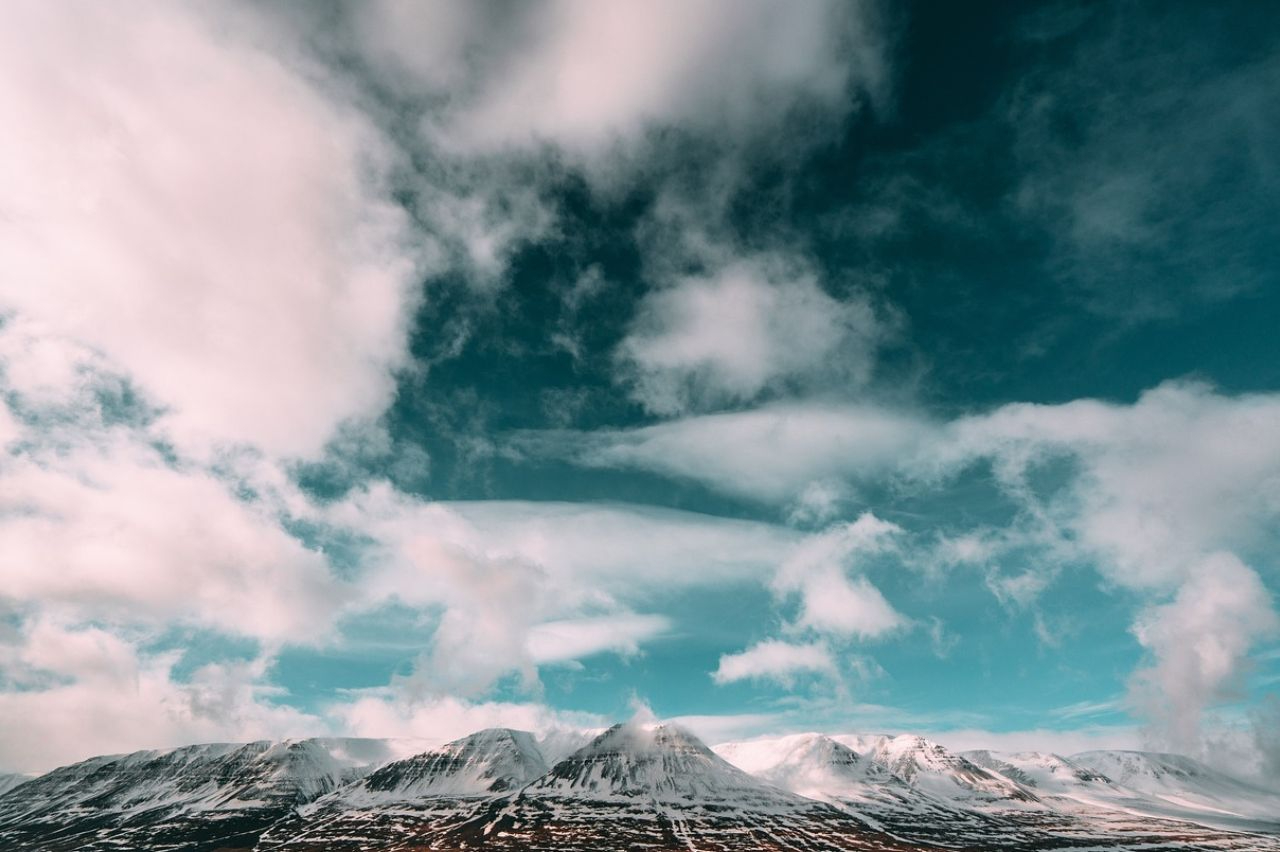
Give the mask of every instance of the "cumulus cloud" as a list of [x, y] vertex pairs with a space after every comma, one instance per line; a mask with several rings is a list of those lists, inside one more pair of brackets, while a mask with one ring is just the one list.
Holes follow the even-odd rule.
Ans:
[[322, 641], [350, 592], [330, 571], [327, 561], [281, 528], [279, 503], [264, 493], [252, 499], [235, 492], [235, 483], [207, 469], [175, 457], [147, 430], [151, 413], [131, 402], [128, 382], [106, 371], [95, 353], [61, 339], [30, 331], [29, 324], [12, 318], [0, 326], [0, 390], [7, 399], [13, 451], [0, 458], [0, 561], [4, 566], [3, 600], [75, 621], [156, 629], [169, 624], [206, 628], [272, 643]]
[[836, 527], [805, 541], [781, 567], [773, 581], [773, 590], [785, 597], [796, 593], [800, 600], [800, 610], [792, 628], [846, 637], [874, 638], [904, 626], [908, 621], [891, 606], [880, 591], [863, 576], [850, 577], [848, 571], [856, 567], [856, 557], [879, 553], [892, 546], [892, 538], [903, 531], [899, 527], [866, 512], [854, 522]]
[[794, 644], [775, 639], [769, 639], [758, 643], [739, 653], [723, 655], [720, 659], [718, 669], [711, 675], [717, 684], [726, 684], [742, 680], [771, 680], [789, 687], [800, 674], [833, 674], [836, 670], [835, 660], [827, 646], [822, 643]]
[[16, 642], [0, 642], [0, 675], [20, 688], [0, 691], [0, 761], [15, 771], [41, 771], [98, 754], [184, 745], [190, 743], [319, 734], [326, 728], [320, 719], [273, 700], [281, 691], [265, 683], [266, 658], [232, 664], [212, 664], [200, 667], [180, 681], [173, 674], [177, 654], [141, 654], [136, 645], [103, 628], [72, 626], [42, 617]]
[[866, 297], [857, 296], [841, 301], [824, 292], [813, 273], [775, 257], [737, 260], [707, 277], [684, 278], [667, 287], [651, 291], [642, 299], [630, 332], [617, 350], [631, 380], [633, 397], [654, 413], [672, 414], [749, 401], [770, 388], [816, 381], [839, 382], [854, 390], [870, 378], [875, 351], [885, 333]]
[[[1275, 629], [1276, 617], [1267, 588], [1245, 558], [1274, 543], [1275, 521], [1280, 512], [1280, 398], [1270, 394], [1226, 396], [1201, 383], [1169, 382], [1142, 394], [1132, 406], [1083, 399], [1060, 405], [1011, 405], [951, 423], [948, 437], [927, 456], [922, 469], [953, 469], [988, 459], [1002, 487], [1036, 522], [1045, 551], [1061, 559], [1064, 550], [1092, 563], [1109, 582], [1141, 593], [1149, 604], [1136, 621], [1134, 633], [1152, 656], [1151, 665], [1134, 674], [1134, 696], [1154, 724], [1153, 735], [1170, 747], [1196, 751], [1203, 746], [1199, 724], [1207, 708], [1226, 697], [1238, 683], [1252, 645]], [[1068, 461], [1071, 473], [1058, 488], [1035, 487], [1033, 472], [1054, 461]], [[1004, 594], [1038, 593], [1045, 577], [1034, 570], [1000, 586]], [[1025, 537], [1013, 536], [1008, 541], [1026, 545]]]
[[0, 491], [0, 560], [5, 566], [5, 596], [88, 620], [159, 625], [170, 621], [203, 626], [273, 642], [321, 640], [347, 595], [320, 554], [308, 550], [282, 529], [272, 512], [234, 498], [226, 484], [205, 473], [174, 470], [153, 450], [120, 441], [98, 450], [80, 450], [46, 465], [26, 460], [5, 463]]
[[0, 235], [0, 304], [102, 352], [165, 410], [169, 432], [186, 445], [245, 441], [278, 453], [314, 454], [341, 420], [380, 411], [392, 391], [392, 372], [405, 362], [406, 311], [413, 306], [417, 265], [406, 214], [389, 199], [388, 173], [396, 153], [371, 123], [297, 56], [279, 56], [250, 36], [247, 13], [188, 5], [144, 4], [127, 15], [22, 2], [7, 9], [0, 50], [0, 108], [11, 131], [0, 145], [0, 181], [5, 195]]
[[1077, 465], [1065, 489], [1045, 505], [1048, 519], [1069, 528], [1098, 559], [1098, 567], [1114, 582], [1139, 589], [1168, 589], [1189, 578], [1204, 556], [1217, 550], [1257, 546], [1280, 509], [1280, 397], [1267, 394], [1226, 396], [1201, 383], [1169, 382], [1142, 394], [1132, 406], [1085, 399], [1059, 405], [1014, 404], [952, 423], [950, 436], [930, 454], [928, 463], [953, 467], [991, 458], [1000, 481], [1009, 492], [1030, 500], [1040, 500], [1028, 490], [1027, 475], [1036, 467], [1058, 458]]
[[1180, 749], [1199, 751], [1203, 744], [1201, 726], [1203, 711], [1217, 702], [1239, 696], [1247, 665], [1246, 654], [1260, 640], [1280, 633], [1280, 618], [1273, 609], [1272, 596], [1257, 574], [1232, 554], [1219, 552], [1207, 556], [1170, 602], [1146, 609], [1133, 627], [1136, 638], [1154, 656], [1152, 664], [1134, 675], [1135, 699], [1158, 724], [1165, 741]]
[[[508, 49], [483, 58], [473, 87], [453, 103], [438, 132], [459, 147], [496, 149], [554, 145], [578, 160], [593, 163], [620, 148], [624, 154], [653, 128], [674, 127], [738, 140], [766, 128], [774, 131], [789, 109], [816, 104], [838, 121], [862, 97], [883, 98], [888, 83], [882, 47], [870, 4], [812, 3], [800, 9], [771, 0], [753, 0], [728, 6], [719, 0], [634, 4], [609, 0], [598, 3], [552, 0], [512, 16], [505, 6], [496, 24]], [[409, 58], [404, 66], [417, 65], [430, 83], [444, 78], [458, 64]], [[460, 19], [452, 7], [444, 15], [447, 28]], [[383, 8], [403, 17], [404, 6], [384, 4]]]

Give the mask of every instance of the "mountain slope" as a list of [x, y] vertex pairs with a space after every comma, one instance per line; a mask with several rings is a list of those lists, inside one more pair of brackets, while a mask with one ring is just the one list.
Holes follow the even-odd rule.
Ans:
[[1142, 801], [1124, 800], [1121, 805], [1132, 808], [1145, 808], [1150, 812], [1212, 824], [1234, 827], [1280, 827], [1280, 793], [1264, 789], [1221, 773], [1191, 758], [1179, 755], [1117, 750], [1081, 752], [1070, 758], [1074, 763], [1106, 776], [1121, 788]]
[[276, 743], [212, 744], [95, 758], [50, 772], [0, 798], [0, 848], [19, 848], [28, 843], [45, 850], [128, 848], [128, 838], [140, 838], [134, 848], [157, 848], [180, 839], [188, 849], [249, 848], [262, 830], [296, 807], [363, 775], [395, 751], [384, 741], [343, 739], [309, 739]]
[[0, 773], [0, 796], [4, 795], [9, 791], [23, 783], [32, 780], [33, 776], [14, 773]]
[[547, 772], [547, 765], [531, 733], [504, 729], [486, 729], [440, 747], [390, 763], [290, 814], [266, 831], [259, 842], [259, 849], [342, 849], [349, 841], [361, 849], [365, 838], [377, 838], [390, 849], [470, 816], [480, 802], [525, 785]]
[[[1121, 808], [1115, 803], [1137, 795], [1120, 789], [1100, 774], [1054, 755], [1027, 754], [1006, 756], [984, 751], [955, 755], [922, 739], [867, 735], [824, 736], [818, 733], [718, 745], [716, 752], [759, 777], [797, 793], [833, 804], [919, 849], [1043, 850], [1076, 848], [1211, 849], [1255, 850], [1280, 847], [1276, 839], [1185, 822], [1172, 822], [1150, 808]], [[850, 741], [864, 747], [862, 755], [847, 745]], [[1036, 797], [1020, 795], [1015, 791], [1035, 791]]]
[[[670, 850], [847, 852], [929, 850], [1025, 852], [1141, 849], [1145, 852], [1280, 852], [1280, 826], [1240, 814], [1267, 811], [1273, 795], [1173, 756], [1117, 752], [1075, 756], [978, 752], [957, 756], [920, 737], [799, 735], [718, 746], [714, 751], [678, 726], [630, 723], [608, 729], [554, 763], [531, 734], [494, 728], [403, 758], [402, 744], [368, 740], [314, 740], [208, 745], [94, 758], [27, 782], [0, 797], [0, 848], [8, 852], [139, 850], [174, 852], [349, 852], [470, 849], [575, 852]], [[1114, 781], [1097, 767], [1104, 764], [1130, 787]], [[564, 737], [550, 747], [563, 753]]]
[[611, 727], [510, 798], [493, 802], [472, 820], [450, 832], [447, 842], [473, 844], [482, 840], [487, 848], [580, 850], [623, 849], [776, 850], [780, 849], [895, 850], [905, 847], [840, 810], [777, 788], [728, 763], [690, 733], [674, 725], [632, 723]]
[[[838, 809], [780, 790], [727, 763], [689, 733], [674, 726], [629, 724], [609, 728], [538, 776], [515, 788], [518, 772], [489, 787], [475, 785], [466, 796], [457, 795], [452, 783], [421, 783], [403, 766], [394, 764], [304, 809], [303, 822], [289, 837], [274, 827], [261, 848], [299, 852], [316, 850], [474, 848], [525, 850], [754, 849], [902, 850], [906, 848]], [[370, 800], [368, 790], [388, 776], [407, 779], [403, 788], [423, 793], [417, 800]], [[401, 764], [437, 765], [436, 757], [424, 755]], [[533, 741], [515, 731], [505, 733], [523, 749]], [[461, 742], [450, 746], [460, 753], [470, 749]], [[490, 747], [502, 737], [486, 736], [485, 744]], [[477, 774], [470, 768], [460, 775], [473, 779]], [[506, 758], [499, 763], [510, 767], [516, 763]]]
[[1012, 780], [982, 767], [949, 751], [937, 743], [917, 735], [842, 735], [833, 738], [886, 769], [894, 776], [912, 787], [944, 800], [965, 801], [984, 801], [1035, 802], [1035, 794]]
[[1041, 795], [1094, 796], [1113, 796], [1121, 792], [1106, 775], [1056, 754], [1035, 752], [1004, 753], [987, 750], [961, 752], [962, 757], [979, 766], [1002, 775]]

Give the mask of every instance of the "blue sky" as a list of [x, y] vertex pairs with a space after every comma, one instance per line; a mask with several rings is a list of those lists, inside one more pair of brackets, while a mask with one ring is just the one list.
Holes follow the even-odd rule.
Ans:
[[1280, 580], [1279, 114], [1280, 24], [1261, 4], [1009, 3], [542, 2], [381, 3], [141, 4], [125, 15], [52, 4], [16, 5], [0, 13], [0, 108], [6, 118], [0, 187], [0, 768], [29, 772], [97, 753], [202, 741], [327, 733], [448, 739], [494, 723], [527, 728], [604, 724], [646, 706], [716, 739], [804, 729], [924, 731], [952, 744], [1056, 748], [1136, 744], [1218, 757], [1240, 771], [1275, 772], [1280, 625], [1273, 598]]

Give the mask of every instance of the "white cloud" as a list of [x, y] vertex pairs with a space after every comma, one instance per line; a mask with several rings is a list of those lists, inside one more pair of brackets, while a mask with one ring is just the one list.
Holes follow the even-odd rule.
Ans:
[[95, 347], [167, 411], [164, 425], [186, 447], [245, 441], [278, 453], [309, 454], [318, 451], [339, 421], [379, 413], [392, 391], [391, 372], [405, 361], [406, 313], [413, 307], [416, 260], [406, 215], [386, 194], [394, 150], [359, 112], [345, 103], [336, 86], [284, 45], [264, 46], [251, 13], [238, 8], [146, 3], [121, 16], [99, 7], [75, 10], [40, 2], [7, 6], [0, 34], [0, 120], [11, 129], [0, 142], [0, 186], [5, 194], [0, 225], [0, 307], [44, 324], [50, 332]]
[[93, 627], [74, 628], [45, 618], [32, 625], [17, 645], [0, 643], [0, 675], [26, 684], [23, 688], [0, 691], [0, 764], [13, 771], [40, 771], [95, 755], [206, 742], [305, 735], [325, 732], [322, 720], [271, 700], [279, 691], [264, 684], [265, 658], [240, 663], [205, 665], [180, 683], [171, 676], [177, 654], [143, 655], [133, 644], [108, 631]]
[[152, 447], [113, 434], [101, 445], [10, 458], [0, 466], [0, 563], [4, 565], [4, 596], [79, 620], [158, 625], [173, 622], [204, 626], [269, 642], [321, 640], [328, 634], [334, 617], [351, 593], [330, 574], [326, 560], [283, 531], [272, 509], [235, 498], [225, 483], [202, 471], [176, 468]]
[[498, 149], [553, 144], [578, 159], [591, 161], [640, 140], [648, 129], [675, 126], [718, 136], [741, 137], [778, 122], [793, 105], [815, 102], [840, 119], [857, 103], [849, 87], [881, 97], [887, 81], [880, 46], [867, 4], [812, 3], [800, 8], [771, 0], [752, 0], [731, 4], [716, 0], [635, 4], [620, 1], [555, 0], [537, 5], [512, 21], [510, 12], [491, 24], [510, 39], [501, 55], [487, 57], [473, 96], [456, 105], [441, 132], [457, 147]]
[[1215, 553], [1205, 558], [1171, 602], [1144, 610], [1134, 627], [1135, 637], [1155, 657], [1150, 667], [1139, 670], [1133, 678], [1135, 698], [1150, 716], [1158, 721], [1166, 743], [1196, 753], [1203, 747], [1201, 724], [1205, 708], [1219, 701], [1238, 696], [1247, 665], [1246, 655], [1256, 642], [1280, 632], [1280, 620], [1273, 608], [1272, 596], [1255, 572], [1230, 553]]
[[1131, 406], [1081, 400], [1061, 405], [1007, 405], [992, 412], [956, 421], [929, 461], [952, 469], [981, 458], [992, 458], [1004, 487], [1021, 499], [1040, 502], [1027, 488], [1026, 475], [1033, 466], [1058, 457], [1077, 464], [1064, 492], [1039, 509], [1051, 520], [1070, 529], [1098, 559], [1098, 567], [1113, 581], [1138, 589], [1167, 590], [1188, 578], [1205, 555], [1221, 549], [1253, 548], [1262, 541], [1280, 510], [1280, 395], [1224, 396], [1203, 385], [1171, 382], [1146, 392]]
[[790, 550], [799, 536], [783, 528], [681, 512], [623, 505], [505, 502], [424, 503], [380, 485], [361, 491], [326, 512], [328, 522], [360, 531], [378, 542], [359, 586], [366, 601], [394, 601], [440, 615], [430, 650], [419, 660], [413, 687], [427, 694], [480, 694], [501, 677], [514, 672], [530, 687], [536, 681], [539, 662], [561, 662], [606, 650], [629, 653], [666, 627], [665, 618], [631, 614], [630, 608], [683, 589], [723, 584], [760, 582]]
[[1030, 751], [1049, 752], [1065, 756], [1085, 751], [1104, 749], [1139, 749], [1144, 746], [1140, 731], [1131, 726], [1091, 726], [1066, 730], [1050, 729], [1038, 729], [1007, 731], [995, 731], [969, 728], [923, 732], [927, 737], [953, 751], [984, 749], [1009, 752]]
[[791, 402], [766, 405], [744, 411], [693, 416], [636, 429], [577, 432], [527, 433], [515, 437], [516, 446], [529, 454], [560, 457], [591, 467], [647, 470], [703, 483], [724, 493], [784, 504], [812, 493], [814, 482], [828, 486], [834, 481], [867, 482], [892, 476], [902, 461], [934, 436], [935, 429], [925, 418], [876, 406], [809, 402]]
[[822, 643], [794, 644], [774, 639], [769, 639], [758, 643], [739, 653], [721, 656], [717, 670], [711, 675], [716, 683], [725, 684], [743, 680], [772, 680], [785, 686], [790, 685], [798, 674], [814, 673], [830, 675], [836, 671], [836, 663], [829, 649]]
[[353, 736], [419, 738], [438, 744], [453, 740], [485, 728], [504, 727], [543, 734], [606, 727], [609, 721], [590, 714], [558, 711], [542, 704], [527, 702], [471, 702], [449, 696], [418, 701], [408, 700], [390, 690], [372, 690], [354, 694], [351, 701], [330, 706], [327, 712], [336, 719], [341, 729]]
[[880, 591], [863, 577], [850, 579], [838, 571], [831, 570], [818, 573], [804, 580], [801, 610], [795, 626], [826, 633], [855, 636], [861, 638], [874, 638], [902, 627], [907, 621], [888, 602]]
[[[1199, 726], [1207, 708], [1230, 695], [1254, 643], [1277, 627], [1270, 592], [1245, 559], [1275, 545], [1276, 522], [1280, 512], [1280, 396], [1272, 394], [1225, 396], [1200, 383], [1168, 382], [1142, 394], [1132, 406], [1082, 400], [1060, 405], [1012, 405], [955, 422], [917, 470], [953, 470], [988, 458], [1003, 488], [1038, 525], [1038, 539], [1053, 563], [1069, 556], [1092, 562], [1108, 581], [1140, 593], [1148, 602], [1134, 630], [1154, 662], [1134, 675], [1134, 695], [1155, 726], [1154, 734], [1165, 746], [1197, 752], [1203, 743]], [[1069, 462], [1072, 470], [1062, 486], [1045, 493], [1032, 485], [1032, 473], [1051, 459]], [[1043, 570], [997, 582], [1000, 592], [1024, 601], [1042, 589]], [[1008, 541], [1026, 547], [1026, 538], [1013, 534]]]
[[605, 616], [544, 622], [531, 628], [526, 639], [526, 651], [536, 665], [577, 660], [605, 651], [628, 655], [638, 653], [640, 643], [650, 640], [667, 631], [672, 624], [666, 616], [625, 613], [618, 613]]
[[642, 300], [630, 331], [617, 350], [632, 385], [632, 395], [653, 413], [670, 414], [750, 401], [768, 389], [792, 383], [806, 384], [818, 378], [856, 388], [870, 379], [875, 352], [885, 333], [865, 295], [839, 300], [824, 291], [811, 271], [776, 256], [737, 260], [705, 277], [683, 278], [662, 289], [652, 290]]
[[856, 568], [857, 557], [880, 553], [893, 546], [893, 538], [902, 532], [901, 528], [866, 512], [854, 522], [838, 526], [805, 541], [780, 568], [773, 582], [773, 589], [782, 596], [799, 594], [801, 611], [791, 628], [847, 637], [874, 638], [907, 625], [907, 620], [891, 606], [878, 589], [862, 576], [850, 578], [847, 571]]

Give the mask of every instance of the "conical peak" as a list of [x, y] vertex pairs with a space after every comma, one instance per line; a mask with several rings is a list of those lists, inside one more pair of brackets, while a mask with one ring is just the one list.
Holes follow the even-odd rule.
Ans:
[[675, 724], [631, 721], [614, 725], [599, 735], [583, 749], [592, 752], [615, 751], [639, 754], [656, 751], [685, 751], [714, 757], [711, 749], [689, 731]]
[[761, 788], [763, 783], [723, 760], [693, 734], [677, 725], [634, 721], [613, 726], [599, 735], [588, 744], [558, 763], [535, 786], [540, 789], [575, 795], [584, 794], [604, 797], [646, 795], [662, 798], [725, 798]]

